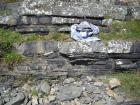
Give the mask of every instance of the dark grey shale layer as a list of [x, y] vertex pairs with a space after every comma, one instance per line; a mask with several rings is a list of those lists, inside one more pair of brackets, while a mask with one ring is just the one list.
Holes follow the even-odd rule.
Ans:
[[122, 20], [129, 20], [133, 19], [136, 20], [140, 20], [140, 4], [139, 0], [131, 1], [129, 2], [125, 0], [75, 0], [77, 1], [69, 0], [40, 0], [24, 0], [24, 1], [20, 3], [16, 3], [4, 4], [0, 3], [0, 10], [3, 11], [7, 10], [12, 12], [10, 16], [0, 16], [0, 27], [6, 28], [7, 29], [11, 29], [18, 32], [23, 33], [39, 33], [46, 34], [51, 31], [65, 32], [69, 32], [70, 31], [70, 27], [72, 24], [79, 23], [85, 20], [90, 22], [96, 25], [100, 26], [101, 31], [106, 32], [108, 32], [112, 23], [111, 19]]
[[[31, 58], [26, 60], [26, 61], [14, 66], [14, 70], [10, 72], [11, 75], [11, 73], [16, 75], [27, 74], [31, 74], [41, 76], [65, 76], [92, 75], [98, 75], [112, 73], [119, 70], [138, 69], [140, 68], [140, 42], [134, 42], [136, 43], [124, 41], [113, 41], [113, 40], [106, 43], [104, 42], [81, 43], [79, 42], [58, 42], [44, 41], [32, 42], [24, 43], [18, 46], [17, 47], [17, 52]], [[8, 71], [9, 70], [1, 66], [1, 74], [7, 74]]]

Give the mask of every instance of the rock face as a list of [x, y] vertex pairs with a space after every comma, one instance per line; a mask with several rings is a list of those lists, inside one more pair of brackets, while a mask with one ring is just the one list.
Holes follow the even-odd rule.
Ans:
[[[66, 1], [58, 0], [50, 0], [42, 1], [44, 0], [35, 1], [25, 0], [23, 3], [21, 10], [22, 13], [20, 14], [35, 14], [39, 15], [43, 14], [48, 15], [52, 15], [69, 16], [76, 16], [80, 17], [82, 16], [99, 17], [103, 17], [105, 14], [105, 10], [104, 12], [102, 8], [99, 8], [100, 5], [97, 5], [96, 0], [94, 0], [91, 2], [88, 0], [84, 1], [86, 0], [79, 0], [81, 1], [77, 0], [73, 1], [71, 0], [67, 1], [67, 0]], [[38, 6], [37, 8], [35, 7]]]
[[[35, 78], [37, 77], [31, 79], [30, 82], [25, 83], [24, 78], [25, 80], [24, 76], [11, 76], [12, 77], [3, 76], [3, 80], [5, 80], [1, 82], [0, 89], [0, 105], [139, 105], [140, 103], [138, 99], [137, 101], [133, 99], [132, 98], [130, 103], [129, 101], [131, 100], [127, 100], [128, 97], [122, 89], [116, 87], [117, 91], [116, 92], [113, 88], [112, 91], [109, 87], [109, 82], [106, 77], [107, 76], [103, 76], [102, 79], [98, 77], [94, 77], [93, 75], [91, 76], [81, 76], [74, 78], [76, 79], [72, 78], [62, 77], [54, 79], [48, 79], [51, 84], [50, 87], [51, 92], [53, 89], [53, 95], [52, 92], [48, 93], [47, 95], [41, 92], [32, 90], [42, 83], [44, 83], [45, 79]], [[22, 85], [26, 86], [24, 85], [27, 84], [32, 88], [31, 91], [27, 91], [27, 89], [22, 89], [21, 86]], [[20, 78], [19, 81], [20, 81], [24, 82], [21, 84], [17, 84], [15, 88], [14, 83], [19, 80], [17, 79]], [[67, 79], [75, 80], [75, 82], [71, 82], [66, 84], [63, 82], [69, 80]], [[102, 85], [98, 86], [94, 84], [97, 83], [94, 81], [98, 81], [102, 82]], [[12, 84], [10, 86], [7, 82], [10, 80]], [[93, 78], [90, 81], [89, 83], [89, 78]], [[102, 81], [106, 80], [106, 82], [104, 82]], [[27, 78], [26, 78], [27, 80], [29, 79]]]
[[[110, 54], [114, 53], [119, 54], [123, 53], [127, 54], [132, 52], [133, 53], [139, 53], [139, 47], [140, 43], [135, 43], [128, 41], [116, 41], [112, 40], [112, 41], [105, 42], [101, 41], [95, 42], [89, 42], [85, 43], [73, 41], [74, 42], [65, 42], [47, 41], [41, 41], [25, 43], [21, 44], [17, 49], [19, 52], [20, 53], [26, 56], [33, 56], [39, 54], [43, 55], [47, 55], [47, 53], [51, 55], [56, 52], [58, 51], [62, 54], [76, 54], [75, 55], [79, 53], [82, 55], [82, 54], [91, 53], [99, 53]], [[68, 55], [70, 56], [72, 55]], [[31, 49], [33, 50], [30, 50]]]
[[[90, 0], [74, 0], [76, 1], [70, 0], [64, 0], [66, 1], [58, 0], [47, 0], [45, 1], [41, 0], [35, 1], [29, 0], [25, 0], [22, 5], [21, 7], [20, 14], [25, 15], [29, 14], [32, 15], [51, 15], [64, 16], [75, 17], [73, 16], [80, 17], [84, 17], [82, 16], [91, 17], [100, 17], [111, 16], [112, 18], [119, 19], [125, 19], [125, 17], [127, 14], [127, 6], [126, 8], [125, 4], [128, 4], [135, 3], [131, 5], [138, 6], [139, 6], [139, 1], [135, 1], [127, 2], [129, 1], [124, 1], [112, 0], [108, 1], [102, 0], [104, 1]], [[118, 2], [119, 6], [115, 4]]]
[[50, 90], [50, 85], [45, 81], [43, 81], [38, 85], [37, 90], [42, 92], [46, 94], [49, 94]]
[[67, 87], [62, 87], [64, 88], [60, 89], [60, 91], [57, 97], [58, 99], [64, 101], [69, 100], [80, 97], [82, 92], [82, 87], [70, 86], [65, 86]]
[[25, 98], [25, 97], [23, 93], [18, 93], [16, 97], [14, 97], [7, 103], [4, 105], [18, 105], [23, 103]]
[[[31, 74], [35, 75], [42, 76], [42, 78], [47, 75], [48, 76], [68, 76], [89, 75], [98, 75], [110, 73], [120, 70], [124, 70], [140, 68], [140, 52], [139, 50], [140, 44], [139, 42], [133, 43], [135, 42], [121, 41], [112, 41], [106, 42], [81, 43], [79, 42], [62, 42], [46, 41], [30, 42], [24, 43], [18, 46], [17, 48], [17, 52], [24, 55], [32, 58], [32, 60], [25, 60], [25, 62], [23, 62], [17, 65], [14, 65], [14, 70], [10, 72], [12, 75], [12, 72], [17, 75], [22, 74]], [[5, 73], [4, 74], [8, 73], [8, 69], [6, 69], [4, 65], [0, 67], [1, 74]], [[69, 83], [74, 82], [74, 80], [68, 79], [65, 83], [65, 84]], [[97, 85], [99, 85], [98, 82]]]
[[12, 26], [17, 25], [17, 21], [18, 21], [17, 17], [11, 16], [0, 16], [0, 24]]
[[[132, 20], [130, 19], [136, 20], [140, 20], [140, 10], [139, 6], [140, 6], [139, 0], [132, 1], [118, 0], [107, 0], [109, 1], [103, 0], [74, 0], [76, 1], [70, 0], [25, 0], [21, 3], [17, 2], [18, 3], [10, 3], [6, 4], [2, 3], [0, 5], [0, 10], [5, 11], [12, 11], [5, 16], [0, 16], [0, 27], [9, 28], [13, 29], [15, 31], [22, 33], [31, 33], [48, 34], [48, 32], [53, 31], [64, 32], [68, 32], [70, 31], [70, 27], [72, 24], [79, 23], [85, 20], [90, 22], [91, 23], [101, 27], [101, 31], [109, 30], [108, 26], [109, 27], [110, 27], [112, 23], [112, 19], [121, 20]], [[106, 17], [108, 17], [111, 19], [106, 19]], [[14, 16], [9, 16], [9, 15], [13, 15]]]
[[108, 41], [106, 46], [106, 43], [100, 41], [98, 42], [85, 43], [75, 42], [63, 42], [59, 44], [60, 46], [59, 45], [60, 52], [64, 54], [73, 53], [89, 53], [93, 52], [108, 53], [129, 53], [131, 49], [132, 44], [131, 42], [123, 41]]

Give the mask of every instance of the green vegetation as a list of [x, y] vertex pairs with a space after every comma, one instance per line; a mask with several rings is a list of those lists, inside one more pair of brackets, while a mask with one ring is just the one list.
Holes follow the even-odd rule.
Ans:
[[121, 82], [121, 86], [124, 91], [130, 96], [137, 98], [139, 98], [140, 96], [140, 72], [125, 72], [121, 73], [117, 73], [112, 75], [113, 76], [107, 76], [110, 78], [114, 77], [119, 79]]
[[49, 33], [49, 34], [46, 38], [47, 40], [51, 40], [62, 41], [71, 41], [70, 35], [65, 33], [60, 33], [53, 32]]
[[38, 91], [35, 89], [31, 91], [31, 95], [35, 97], [40, 97], [41, 98], [45, 96], [49, 96], [48, 95], [42, 92]]
[[[140, 21], [135, 21], [131, 20], [133, 21], [113, 21], [112, 27], [109, 29], [112, 30], [108, 33], [101, 32], [99, 38], [100, 36], [101, 40], [106, 40], [104, 41], [111, 40], [129, 40], [133, 41], [140, 40]], [[64, 41], [72, 41], [72, 39], [71, 39], [69, 34], [56, 32], [50, 32], [52, 33], [48, 33], [50, 34], [46, 36], [34, 35], [36, 34], [26, 37], [26, 40], [23, 41], [26, 41], [41, 40], [49, 40]]]
[[22, 0], [0, 0], [0, 2], [5, 3], [11, 3], [20, 1]]
[[44, 35], [44, 36], [36, 34], [33, 34], [26, 36], [25, 35], [23, 39], [22, 37], [22, 41], [26, 42], [28, 41], [32, 41], [39, 40], [37, 41], [41, 40], [45, 40], [54, 41], [52, 40], [59, 41], [70, 41], [71, 39], [69, 36], [69, 34], [62, 33], [56, 32], [51, 32], [47, 35]]
[[12, 53], [7, 53], [4, 57], [5, 63], [11, 66], [14, 64], [16, 64], [24, 60], [24, 57], [21, 55], [14, 52], [10, 52]]
[[4, 16], [11, 15], [12, 14], [11, 10], [0, 10], [0, 16]]
[[31, 91], [31, 95], [33, 96], [37, 96], [38, 97], [39, 96], [39, 92], [38, 91], [34, 89], [34, 90]]
[[111, 28], [110, 27], [111, 31], [110, 33], [100, 33], [100, 38], [103, 40], [133, 40], [131, 41], [136, 40], [134, 41], [139, 40], [140, 40], [140, 21], [135, 21], [131, 20], [133, 21], [126, 21], [122, 22], [118, 21], [114, 21]]
[[22, 40], [22, 36], [18, 33], [7, 30], [5, 31], [4, 29], [0, 29], [0, 52], [1, 50], [0, 56], [4, 59], [5, 63], [9, 65], [9, 68], [12, 68], [13, 64], [18, 63], [23, 60], [24, 57], [23, 56], [12, 51], [14, 47], [14, 44], [17, 43], [21, 42]]
[[13, 32], [9, 30], [0, 29], [0, 42], [3, 42], [11, 44], [11, 45], [18, 42], [21, 42], [21, 35], [19, 33]]
[[23, 61], [23, 56], [19, 54], [12, 52], [12, 50], [13, 50], [16, 43], [20, 43], [18, 44], [25, 42], [39, 40], [37, 41], [42, 40], [52, 40], [61, 41], [59, 40], [65, 41], [66, 39], [66, 41], [70, 39], [69, 37], [70, 36], [62, 33], [49, 33], [49, 35], [45, 35], [43, 36], [35, 34], [31, 34], [26, 36], [26, 35], [24, 36], [19, 33], [15, 32], [13, 32], [9, 30], [0, 29], [0, 57], [3, 57], [4, 58], [6, 63], [11, 66], [15, 63], [17, 63], [21, 61], [22, 59]]
[[15, 43], [20, 43], [25, 42], [39, 40], [37, 41], [42, 40], [52, 40], [61, 41], [65, 41], [70, 40], [69, 34], [62, 33], [56, 32], [51, 32], [47, 35], [40, 35], [36, 34], [24, 35], [24, 36], [19, 33], [15, 32], [13, 32], [9, 30], [0, 29], [0, 42], [10, 43], [8, 44], [13, 45]]
[[0, 56], [4, 56], [6, 54], [11, 52], [14, 45], [16, 43], [21, 41], [21, 37], [20, 37], [19, 33], [8, 31], [10, 30], [6, 30], [6, 31], [2, 29], [0, 29], [0, 52], [1, 50]]
[[[65, 41], [71, 41], [69, 34], [59, 33], [53, 32], [55, 33], [49, 33], [49, 35], [45, 35], [43, 36], [35, 34], [24, 36], [19, 33], [13, 32], [8, 30], [0, 29], [0, 56], [3, 57], [6, 63], [11, 66], [16, 63], [21, 62], [24, 58], [23, 56], [12, 51], [12, 50], [14, 47], [15, 43], [21, 43], [29, 41], [42, 40], [48, 40]], [[112, 29], [110, 33], [102, 33], [100, 34], [100, 38], [103, 40], [113, 40], [111, 39], [118, 40], [140, 40], [140, 31], [139, 26], [140, 28], [140, 22], [136, 21], [130, 21], [128, 22], [121, 22], [123, 23], [118, 22], [114, 22], [113, 25]], [[112, 77], [118, 78], [121, 82], [122, 85], [121, 86], [126, 93], [134, 97], [140, 97], [140, 72], [125, 72], [123, 73], [118, 73], [111, 75], [113, 76], [108, 76], [109, 78]], [[38, 96], [38, 92], [37, 91], [33, 91], [32, 93], [34, 96]], [[22, 81], [18, 82], [21, 84], [24, 82]], [[29, 79], [25, 78], [25, 82], [26, 81]]]
[[[8, 64], [11, 60], [11, 64], [16, 61], [12, 60], [14, 59], [15, 56], [18, 63], [19, 59], [21, 59], [17, 53], [17, 55], [12, 53], [11, 53], [13, 48], [14, 48], [15, 43], [21, 43], [29, 41], [42, 40], [48, 40], [65, 41], [72, 41], [69, 34], [56, 32], [51, 32], [47, 35], [40, 35], [36, 34], [24, 35], [19, 34], [21, 33], [13, 32], [9, 30], [0, 29], [0, 54], [1, 58], [3, 56], [7, 59], [10, 61], [7, 60]], [[129, 40], [133, 41], [140, 40], [140, 28], [139, 30], [140, 25], [140, 21], [126, 21], [122, 22], [118, 21], [114, 21], [112, 26], [111, 28], [111, 32], [109, 33], [105, 33], [101, 32], [100, 34], [100, 38], [103, 40]], [[10, 59], [8, 58], [11, 58], [7, 54], [12, 55], [13, 58]]]

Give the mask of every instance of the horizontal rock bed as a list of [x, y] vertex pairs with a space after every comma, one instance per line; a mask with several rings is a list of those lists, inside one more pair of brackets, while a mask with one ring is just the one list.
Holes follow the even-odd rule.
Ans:
[[47, 75], [48, 76], [68, 76], [89, 75], [96, 75], [107, 74], [122, 70], [128, 70], [139, 69], [140, 67], [140, 49], [139, 51], [140, 44], [139, 42], [117, 41], [113, 41], [105, 42], [100, 41], [98, 42], [85, 43], [77, 42], [65, 42], [45, 41], [41, 41], [24, 43], [18, 46], [18, 44], [16, 49], [16, 51], [21, 54], [30, 58], [32, 59], [27, 59], [23, 62], [13, 66], [13, 71], [9, 71], [7, 67], [5, 65], [1, 65], [1, 71], [0, 69], [1, 74], [13, 74], [15, 75], [30, 74], [38, 76], [42, 76], [42, 78]]
[[125, 19], [127, 15], [130, 15], [127, 10], [127, 5], [129, 9], [130, 4], [133, 8], [131, 16], [136, 19], [139, 19], [138, 15], [135, 13], [139, 13], [139, 9], [137, 9], [135, 10], [134, 8], [139, 6], [140, 2], [138, 0], [134, 0], [136, 1], [132, 2], [133, 1], [129, 2], [124, 0], [114, 0], [108, 1], [86, 0], [74, 0], [76, 1], [70, 0], [64, 0], [66, 1], [60, 0], [48, 0], [44, 1], [42, 0], [34, 1], [30, 0], [26, 0], [22, 3], [21, 7], [20, 11], [19, 9], [21, 15], [28, 15], [26, 14], [35, 15], [42, 15], [57, 16], [66, 16], [73, 17], [71, 16], [80, 17], [84, 17], [82, 16], [89, 17], [103, 17], [110, 16], [111, 18], [120, 19]]
[[0, 16], [0, 27], [7, 29], [11, 29], [18, 32], [23, 33], [32, 33], [47, 34], [50, 32], [70, 32], [70, 26], [73, 24], [79, 23], [82, 21], [88, 21], [100, 27], [100, 31], [103, 32], [108, 32], [110, 31], [110, 27], [112, 23], [112, 19], [119, 20], [129, 20], [133, 19], [136, 20], [140, 20], [140, 9], [139, 7], [140, 3], [138, 0], [131, 2], [133, 1], [117, 0], [104, 1], [92, 0], [79, 0], [75, 1], [52, 0], [45, 0], [47, 1], [40, 0], [36, 1], [28, 0], [24, 0], [23, 2], [11, 3], [6, 4], [2, 3], [0, 3], [0, 10], [4, 11], [11, 10], [11, 15], [5, 16]]
[[41, 15], [39, 16], [33, 15], [25, 16], [1, 16], [0, 19], [0, 27], [2, 27], [6, 29], [11, 29], [11, 30], [25, 34], [27, 33], [31, 33], [48, 34], [50, 32], [70, 32], [70, 28], [72, 24], [77, 24], [83, 21], [88, 21], [94, 24], [99, 26], [101, 32], [108, 32], [110, 31], [110, 27], [112, 23], [112, 19], [94, 18], [90, 18], [84, 19], [81, 17], [69, 17], [53, 16], [49, 16]]
[[[43, 41], [38, 41], [34, 42], [28, 42], [17, 45], [15, 51], [29, 58], [18, 64], [13, 65], [11, 69], [5, 64], [0, 63], [0, 105], [139, 105], [140, 103], [134, 100], [127, 97], [120, 87], [120, 81], [116, 79], [112, 79], [113, 83], [111, 82], [103, 82], [107, 78], [103, 76], [98, 75], [114, 73], [118, 71], [138, 69], [139, 71], [140, 65], [140, 42], [117, 41], [101, 42], [103, 41], [89, 43], [73, 42], [65, 42]], [[130, 0], [108, 0], [110, 1], [102, 0], [93, 0], [91, 4], [91, 0], [46, 0], [25, 0], [21, 3], [0, 3], [0, 10], [4, 11], [11, 10], [11, 15], [7, 16], [0, 16], [0, 27], [7, 29], [11, 29], [18, 32], [23, 33], [32, 33], [47, 34], [54, 31], [61, 32], [70, 32], [70, 27], [72, 24], [79, 23], [86, 20], [100, 27], [100, 31], [105, 32], [109, 32], [112, 24], [112, 19], [121, 20], [132, 20], [130, 19], [140, 20], [140, 10], [139, 6], [140, 4], [139, 0], [135, 0], [135, 3]], [[110, 19], [105, 19], [109, 17]]]

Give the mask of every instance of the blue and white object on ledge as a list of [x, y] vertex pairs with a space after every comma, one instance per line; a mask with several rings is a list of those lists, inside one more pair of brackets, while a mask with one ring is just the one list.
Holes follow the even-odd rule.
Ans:
[[77, 41], [87, 42], [94, 41], [99, 41], [100, 39], [98, 37], [99, 31], [99, 27], [96, 26], [92, 24], [87, 22], [88, 21], [84, 21], [79, 24], [75, 24], [71, 26], [71, 38], [72, 38]]

